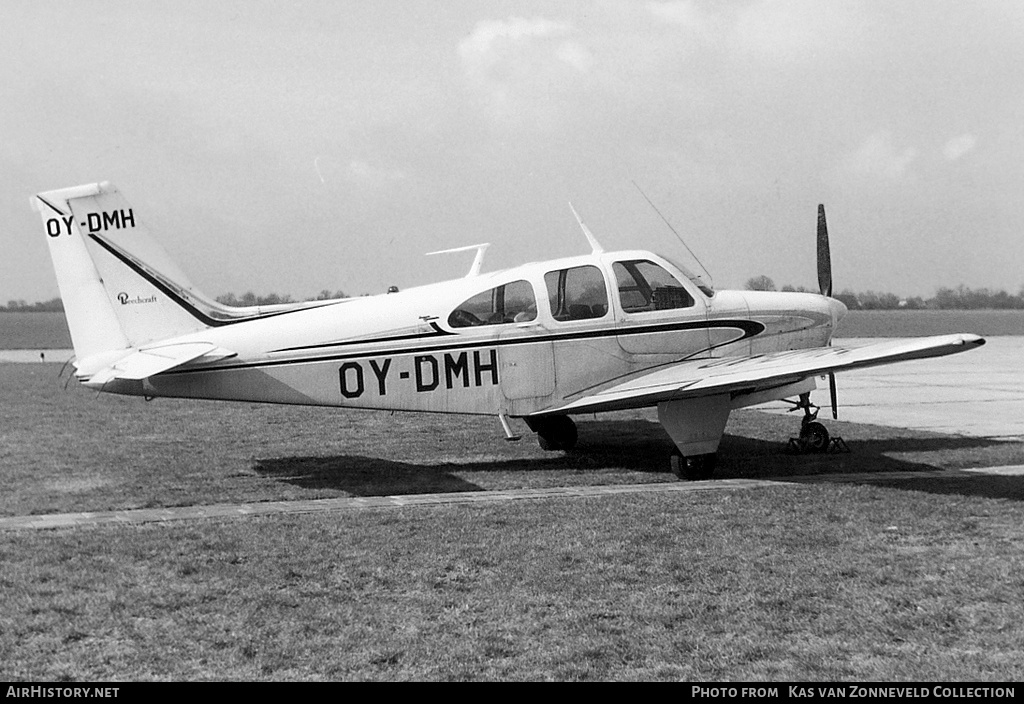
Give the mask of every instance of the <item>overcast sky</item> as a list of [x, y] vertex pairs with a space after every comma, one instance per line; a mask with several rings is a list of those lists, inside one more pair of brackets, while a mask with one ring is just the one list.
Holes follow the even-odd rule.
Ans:
[[43, 300], [58, 295], [40, 218], [28, 203], [35, 192], [103, 180], [111, 180], [199, 288], [213, 295], [251, 291], [309, 297], [326, 288], [356, 294], [462, 276], [473, 254], [424, 258], [427, 251], [491, 241], [484, 270], [590, 251], [568, 207], [570, 200], [606, 248], [647, 248], [683, 258], [684, 249], [633, 186], [635, 180], [701, 258], [719, 288], [734, 287], [763, 272], [780, 284], [815, 286], [814, 235], [817, 202], [827, 204], [836, 288], [931, 296], [940, 285], [1019, 289], [1024, 282], [1024, 9], [1020, 0], [891, 0], [580, 1], [406, 0], [295, 2], [148, 2], [3, 0], [0, 4], [0, 299]]

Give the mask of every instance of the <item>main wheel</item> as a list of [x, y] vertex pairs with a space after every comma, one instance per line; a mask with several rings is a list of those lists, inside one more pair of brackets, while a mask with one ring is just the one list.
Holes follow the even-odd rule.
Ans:
[[684, 456], [676, 449], [670, 457], [671, 470], [678, 478], [689, 481], [706, 480], [712, 478], [717, 462], [717, 457], [716, 453], [688, 456]]
[[809, 451], [817, 453], [823, 453], [828, 449], [830, 438], [829, 434], [824, 425], [818, 422], [811, 422], [806, 424], [801, 428], [800, 437], [800, 441]]
[[577, 443], [578, 435], [575, 423], [567, 416], [551, 416], [551, 417], [535, 420], [532, 428], [537, 431], [539, 446], [546, 451], [571, 451]]

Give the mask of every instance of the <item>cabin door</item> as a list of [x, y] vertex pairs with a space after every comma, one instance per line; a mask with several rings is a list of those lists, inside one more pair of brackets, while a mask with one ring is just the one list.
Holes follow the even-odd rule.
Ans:
[[546, 331], [534, 321], [503, 332], [500, 337], [498, 350], [500, 385], [505, 398], [512, 401], [547, 397], [555, 391], [554, 345], [551, 341], [530, 342], [530, 338], [535, 338]]

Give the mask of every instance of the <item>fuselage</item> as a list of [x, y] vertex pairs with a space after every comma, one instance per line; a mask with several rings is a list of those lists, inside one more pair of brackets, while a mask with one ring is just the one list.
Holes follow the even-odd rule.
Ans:
[[685, 360], [745, 356], [827, 345], [845, 309], [838, 301], [818, 294], [712, 291], [681, 267], [655, 254], [638, 250], [609, 252], [536, 263], [383, 295], [359, 298], [213, 327], [163, 342], [207, 342], [232, 354], [220, 360], [195, 362], [141, 381], [116, 380], [103, 389], [118, 393], [382, 409], [523, 416], [539, 412], [656, 367]]

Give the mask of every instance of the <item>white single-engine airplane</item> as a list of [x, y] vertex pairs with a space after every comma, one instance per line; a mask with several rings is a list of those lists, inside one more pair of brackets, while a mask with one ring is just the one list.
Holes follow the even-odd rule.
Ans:
[[375, 296], [245, 308], [224, 306], [197, 291], [147, 231], [141, 218], [111, 184], [99, 183], [41, 193], [32, 200], [42, 217], [75, 350], [75, 376], [87, 387], [110, 393], [498, 416], [508, 439], [515, 439], [508, 418], [522, 418], [547, 450], [572, 450], [577, 440], [572, 414], [656, 406], [660, 422], [678, 449], [671, 462], [676, 473], [687, 478], [708, 478], [731, 410], [791, 397], [804, 412], [800, 438], [805, 447], [824, 452], [830, 439], [809, 398], [818, 375], [964, 351], [985, 344], [977, 335], [957, 334], [879, 343], [855, 349], [831, 346], [831, 337], [847, 308], [831, 296], [831, 269], [823, 207], [818, 212], [818, 271], [821, 294], [714, 290], [673, 260], [645, 251], [605, 252], [580, 220], [593, 251], [589, 255], [532, 263], [492, 273], [479, 273], [483, 244], [466, 278]]

